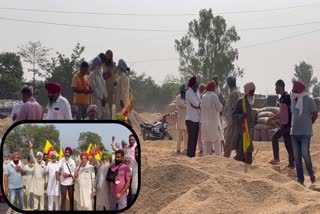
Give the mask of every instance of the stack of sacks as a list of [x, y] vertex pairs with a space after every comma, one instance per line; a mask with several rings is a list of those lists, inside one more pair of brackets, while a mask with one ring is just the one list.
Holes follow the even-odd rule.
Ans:
[[256, 122], [254, 126], [253, 139], [255, 141], [271, 141], [273, 135], [279, 127], [279, 123], [278, 125], [275, 121], [272, 121], [268, 123], [267, 122], [270, 117], [272, 117], [279, 112], [279, 108], [275, 107], [265, 107], [267, 108], [259, 109], [257, 117]]

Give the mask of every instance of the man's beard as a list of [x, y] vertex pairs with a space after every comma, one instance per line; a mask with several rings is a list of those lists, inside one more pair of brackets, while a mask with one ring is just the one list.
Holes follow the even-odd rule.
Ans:
[[28, 166], [33, 167], [33, 164], [31, 163], [28, 164], [30, 165]]
[[68, 161], [70, 157], [71, 156], [65, 156], [65, 160]]
[[115, 160], [115, 164], [118, 165], [122, 163], [122, 161], [120, 160]]
[[112, 66], [113, 64], [113, 59], [106, 59], [106, 65], [108, 66]]
[[17, 164], [18, 166], [19, 160], [13, 160], [13, 162], [16, 166]]
[[247, 97], [247, 99], [250, 105], [253, 106], [254, 102], [254, 97], [252, 96], [253, 97], [249, 96], [251, 97]]

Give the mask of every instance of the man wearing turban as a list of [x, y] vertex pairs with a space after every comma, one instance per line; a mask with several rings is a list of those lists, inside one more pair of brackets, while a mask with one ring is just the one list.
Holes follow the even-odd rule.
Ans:
[[252, 155], [253, 149], [252, 136], [251, 127], [253, 126], [252, 115], [252, 107], [254, 100], [255, 86], [253, 82], [245, 84], [244, 89], [245, 95], [237, 101], [233, 114], [234, 122], [236, 126], [236, 132], [234, 136], [234, 144], [236, 148], [236, 155], [234, 158], [235, 160], [242, 161], [248, 164], [252, 164]]
[[55, 200], [55, 210], [58, 211], [60, 210], [60, 178], [57, 172], [59, 169], [59, 164], [56, 159], [56, 152], [54, 151], [51, 151], [49, 154], [50, 159], [51, 157], [51, 161], [47, 163], [46, 172], [48, 177], [47, 182], [48, 205], [48, 210], [51, 211], [53, 210], [53, 203]]
[[34, 162], [34, 172], [32, 181], [30, 187], [32, 189], [34, 201], [34, 205], [33, 209], [36, 210], [40, 210], [40, 211], [44, 210], [44, 192], [45, 186], [46, 172], [45, 174], [46, 164], [44, 160], [43, 162], [43, 155], [40, 151], [38, 152], [37, 153], [35, 158], [33, 150], [33, 145], [31, 141], [29, 141], [30, 155], [31, 158]]
[[233, 145], [234, 140], [236, 135], [238, 134], [237, 129], [238, 128], [232, 115], [236, 107], [238, 99], [241, 97], [241, 94], [237, 88], [236, 83], [236, 78], [232, 76], [228, 76], [230, 77], [227, 77], [227, 84], [230, 92], [229, 94], [229, 98], [226, 105], [226, 112], [225, 116], [227, 125], [224, 131], [225, 144], [224, 147], [224, 157], [225, 157], [229, 158], [232, 150], [236, 149], [235, 145]]
[[120, 59], [118, 62], [117, 73], [118, 78], [117, 79], [117, 84], [115, 94], [115, 99], [116, 111], [117, 113], [122, 111], [122, 109], [126, 107], [129, 102], [129, 72], [130, 70], [126, 63], [123, 59]]
[[197, 94], [198, 88], [198, 84], [197, 80], [195, 76], [194, 76], [189, 80], [188, 85], [189, 89], [186, 93], [186, 102], [187, 106], [186, 119], [186, 123], [188, 135], [188, 143], [187, 156], [190, 157], [195, 157], [198, 137], [199, 132], [200, 114], [200, 99], [198, 95]]
[[206, 92], [202, 97], [201, 106], [200, 104], [201, 112], [201, 138], [204, 144], [203, 155], [212, 155], [212, 150], [213, 144], [215, 149], [215, 155], [220, 156], [221, 154], [221, 149], [219, 129], [220, 112], [222, 111], [222, 105], [219, 100], [218, 96], [214, 92], [216, 88], [216, 85], [214, 81], [209, 81], [206, 87]]
[[108, 96], [106, 88], [105, 81], [103, 77], [103, 72], [101, 62], [101, 58], [97, 57], [93, 59], [92, 64], [93, 71], [90, 73], [89, 78], [89, 85], [93, 92], [91, 96], [91, 104], [96, 105], [97, 107], [97, 119], [100, 120], [110, 119], [110, 114], [109, 107], [107, 104], [107, 98]]
[[102, 156], [101, 163], [98, 163], [96, 167], [98, 168], [98, 170], [96, 180], [96, 189], [97, 193], [96, 200], [96, 210], [111, 210], [111, 189], [110, 184], [106, 179], [107, 173], [112, 160], [112, 154], [108, 152], [104, 151], [103, 153], [102, 151]]
[[69, 202], [70, 207], [69, 205], [71, 211], [74, 210], [74, 183], [73, 178], [76, 168], [76, 164], [74, 160], [70, 157], [72, 154], [72, 150], [69, 146], [65, 148], [64, 157], [60, 160], [59, 161], [59, 165], [57, 173], [59, 173], [61, 182], [61, 210], [65, 211], [66, 209], [66, 197], [68, 191]]
[[86, 120], [97, 120], [97, 106], [95, 105], [89, 105], [87, 111], [87, 118], [84, 119]]
[[93, 210], [93, 204], [94, 200], [93, 199], [96, 194], [95, 175], [95, 171], [94, 166], [90, 165], [88, 161], [89, 157], [89, 155], [87, 152], [83, 152], [80, 154], [81, 162], [79, 166], [76, 171], [74, 176], [76, 180], [75, 183], [76, 192], [75, 193], [75, 199], [77, 202], [77, 206], [78, 204], [77, 210]]
[[292, 123], [291, 131], [292, 139], [292, 144], [294, 153], [298, 182], [304, 185], [304, 173], [302, 163], [302, 157], [303, 157], [306, 167], [310, 177], [311, 183], [314, 183], [316, 180], [313, 169], [310, 153], [310, 148], [311, 138], [313, 135], [313, 129], [312, 124], [317, 120], [318, 116], [317, 108], [314, 99], [309, 96], [305, 89], [305, 85], [300, 81], [293, 81], [293, 87], [291, 95], [291, 101]]
[[178, 133], [177, 136], [177, 154], [180, 154], [181, 148], [181, 142], [185, 142], [183, 144], [183, 150], [187, 150], [187, 144], [188, 140], [186, 122], [186, 107], [187, 109], [185, 97], [186, 97], [186, 88], [185, 84], [182, 84], [180, 87], [179, 94], [176, 98], [177, 119], [177, 123], [176, 125]]
[[48, 109], [47, 119], [50, 120], [72, 120], [71, 106], [70, 105], [67, 99], [61, 95], [61, 86], [59, 83], [53, 82], [49, 82], [45, 84], [45, 87], [48, 93], [49, 102]]
[[32, 181], [33, 183], [34, 171], [34, 160], [30, 157], [32, 156], [28, 155], [27, 159], [29, 164], [25, 165], [26, 174], [23, 178], [24, 187], [26, 199], [26, 208], [28, 209], [32, 209], [31, 206], [31, 200], [33, 192], [33, 190], [31, 187]]

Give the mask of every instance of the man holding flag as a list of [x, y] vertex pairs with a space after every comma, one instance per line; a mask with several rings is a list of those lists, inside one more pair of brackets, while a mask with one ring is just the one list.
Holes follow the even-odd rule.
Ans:
[[248, 164], [252, 164], [253, 159], [252, 156], [253, 148], [251, 128], [252, 126], [252, 106], [254, 102], [254, 98], [255, 86], [253, 82], [245, 84], [244, 89], [245, 95], [238, 100], [237, 104], [233, 113], [234, 122], [237, 127], [237, 131], [238, 133], [235, 137], [236, 153], [235, 160], [242, 161]]

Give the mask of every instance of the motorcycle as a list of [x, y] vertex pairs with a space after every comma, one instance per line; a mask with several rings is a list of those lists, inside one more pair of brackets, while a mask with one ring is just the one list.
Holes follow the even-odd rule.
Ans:
[[168, 128], [168, 123], [166, 120], [166, 116], [163, 116], [163, 117], [160, 121], [156, 122], [153, 124], [151, 124], [143, 122], [140, 125], [141, 131], [142, 137], [143, 135], [143, 140], [163, 140], [167, 139], [169, 140], [173, 140]]

